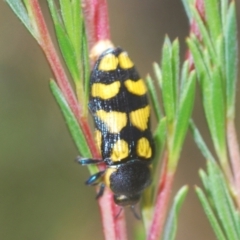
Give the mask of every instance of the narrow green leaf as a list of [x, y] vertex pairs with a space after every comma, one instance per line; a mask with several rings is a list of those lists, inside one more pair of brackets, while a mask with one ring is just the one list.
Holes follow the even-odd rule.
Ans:
[[214, 216], [214, 211], [212, 210], [210, 205], [207, 199], [202, 190], [198, 187], [196, 187], [195, 190], [202, 205], [206, 215], [207, 215], [209, 221], [213, 229], [218, 240], [227, 240], [227, 238], [225, 237], [220, 225], [219, 224], [215, 215]]
[[60, 107], [65, 119], [71, 134], [76, 145], [81, 155], [85, 157], [91, 157], [91, 154], [83, 134], [81, 129], [80, 128], [77, 120], [71, 110], [68, 104], [57, 85], [52, 79], [50, 82], [50, 87], [53, 94], [56, 100]]
[[[172, 46], [172, 63], [173, 81], [173, 90], [175, 97], [175, 99], [178, 99], [179, 80], [180, 70], [179, 71], [180, 62], [180, 57], [179, 42], [177, 38], [173, 43]], [[176, 101], [176, 109], [178, 106], [178, 101]]]
[[150, 96], [151, 102], [152, 103], [155, 115], [156, 115], [157, 121], [161, 121], [160, 120], [162, 117], [162, 115], [159, 102], [156, 91], [156, 87], [155, 87], [152, 79], [150, 75], [147, 75], [146, 80], [146, 82], [148, 90]]
[[71, 43], [68, 36], [67, 35], [64, 28], [61, 23], [55, 4], [53, 0], [48, 0], [49, 7], [53, 20], [57, 37], [62, 54], [70, 72], [75, 82], [76, 83], [80, 81], [80, 75], [76, 59], [75, 52]]
[[162, 240], [174, 240], [176, 235], [177, 229], [178, 217], [180, 209], [186, 197], [188, 191], [188, 187], [187, 186], [183, 186], [177, 193], [175, 197], [174, 196], [174, 201], [168, 216], [167, 221], [165, 226], [163, 235]]
[[208, 194], [208, 198], [209, 202], [211, 200], [211, 196], [210, 191], [211, 191], [210, 189], [209, 182], [209, 178], [205, 171], [201, 169], [199, 171], [199, 175], [203, 184], [205, 190]]
[[[197, 75], [201, 85], [202, 88], [203, 86], [204, 82], [206, 86], [210, 81], [210, 73], [206, 63], [204, 61], [203, 51], [202, 50], [199, 42], [195, 36], [193, 35], [191, 35], [191, 37], [187, 39], [187, 43], [190, 50], [192, 54], [194, 61], [194, 63], [196, 66]], [[206, 81], [208, 83], [205, 83]], [[211, 89], [207, 90], [210, 91], [210, 90]]]
[[[153, 171], [152, 176], [153, 176], [152, 183], [150, 186], [150, 188], [149, 192], [151, 192], [150, 205], [153, 206], [154, 206], [153, 200], [155, 199], [157, 192], [158, 187], [157, 187], [159, 180], [159, 172], [162, 164], [160, 160], [163, 153], [164, 148], [166, 140], [166, 132], [167, 126], [166, 117], [163, 117], [158, 124], [157, 128], [154, 133], [154, 134], [155, 154], [154, 155], [152, 170]], [[145, 200], [145, 202], [149, 202], [149, 200]], [[150, 217], [151, 218], [152, 214]]]
[[213, 39], [217, 39], [222, 33], [221, 18], [221, 13], [219, 4], [219, 0], [214, 0], [208, 1], [210, 0], [204, 0], [204, 4], [205, 8], [206, 16], [208, 27], [210, 31], [211, 36]]
[[213, 156], [208, 148], [201, 135], [199, 131], [192, 120], [190, 120], [189, 125], [190, 123], [190, 128], [192, 132], [194, 140], [201, 152], [205, 158], [206, 160], [215, 161], [215, 160]]
[[185, 60], [183, 64], [183, 66], [181, 70], [181, 79], [180, 77], [181, 81], [180, 90], [180, 95], [181, 95], [185, 88], [185, 84], [187, 83], [189, 71], [190, 70], [189, 67], [189, 61], [187, 60]]
[[[162, 151], [165, 144], [166, 138], [166, 131], [167, 127], [166, 122], [166, 117], [162, 118], [158, 124], [158, 125], [154, 133], [155, 152], [155, 156], [153, 162], [154, 165], [156, 161], [157, 163], [158, 161]], [[156, 169], [155, 167], [152, 169]]]
[[222, 0], [220, 1], [221, 7], [221, 15], [222, 25], [223, 29], [225, 29], [226, 19], [228, 7], [228, 0]]
[[220, 159], [226, 159], [226, 145], [225, 124], [225, 100], [222, 85], [223, 79], [222, 81], [220, 70], [219, 68], [215, 67], [212, 72], [212, 79], [211, 100], [211, 106], [213, 106], [204, 110], [207, 111], [212, 111], [208, 114], [213, 116], [213, 125], [211, 129], [211, 134], [216, 151]]
[[211, 57], [211, 59], [215, 59], [216, 55], [215, 46], [211, 38], [210, 33], [209, 33], [206, 25], [203, 21], [199, 13], [195, 7], [193, 6], [192, 5], [191, 9], [193, 17], [197, 23], [198, 26], [201, 34], [202, 40], [207, 49], [207, 52], [208, 50]]
[[226, 89], [225, 75], [226, 69], [225, 71], [226, 66], [225, 59], [225, 55], [224, 40], [223, 35], [220, 35], [215, 41], [216, 49], [216, 53], [217, 51], [216, 57], [214, 61], [214, 65], [220, 67], [220, 71], [222, 79], [223, 79], [222, 84], [223, 89]]
[[175, 89], [175, 84], [173, 81], [173, 77], [172, 56], [172, 47], [170, 41], [168, 37], [166, 37], [165, 40], [163, 47], [162, 54], [162, 63], [161, 61], [162, 69], [162, 80], [163, 78], [162, 87], [162, 92], [163, 102], [165, 113], [167, 117], [167, 120], [170, 124], [174, 120], [176, 111], [176, 97], [174, 87]]
[[71, 1], [69, 0], [59, 0], [60, 4], [61, 12], [61, 14], [65, 28], [67, 33], [70, 38], [71, 39], [72, 39], [71, 36], [74, 31], [73, 19], [71, 5]]
[[85, 34], [83, 30], [84, 23], [83, 22], [82, 7], [81, 3], [82, 4], [81, 0], [72, 0], [72, 5], [73, 23], [74, 29], [73, 33], [74, 33], [72, 38], [71, 36], [71, 40], [74, 47], [75, 52], [78, 65], [82, 64], [81, 63], [82, 57], [82, 49], [84, 34]]
[[35, 39], [37, 40], [37, 36], [35, 31], [33, 27], [32, 28], [31, 19], [29, 17], [27, 12], [21, 0], [6, 0], [6, 1], [13, 11], [25, 26]]
[[160, 67], [158, 63], [154, 62], [153, 65], [154, 73], [159, 85], [160, 89], [162, 89], [162, 73]]
[[210, 59], [207, 53], [208, 52], [201, 52], [201, 49], [198, 41], [194, 35], [191, 35], [191, 38], [187, 40], [188, 45], [193, 56], [194, 61], [196, 68], [197, 73], [201, 88], [202, 88], [203, 102], [205, 113], [207, 120], [209, 126], [210, 132], [214, 132], [214, 117], [212, 113], [212, 97], [211, 99], [212, 93], [212, 82], [210, 69], [208, 68]]
[[[83, 71], [83, 76], [82, 76], [84, 80], [85, 99], [85, 100], [89, 99], [89, 95], [90, 89], [89, 91], [90, 86], [89, 82], [90, 78], [90, 68], [89, 57], [87, 41], [87, 37], [85, 31], [85, 29], [83, 29], [82, 48], [82, 55], [81, 68]], [[87, 106], [85, 106], [86, 108], [87, 110]], [[85, 101], [86, 103], [88, 102], [86, 101]]]
[[223, 187], [226, 187], [225, 180], [223, 176], [221, 171], [217, 165], [217, 163], [211, 162], [207, 162], [209, 177], [210, 181], [209, 182], [214, 205], [216, 208], [216, 212], [222, 224], [222, 228], [223, 228], [228, 239], [232, 240], [231, 239], [235, 240], [236, 239], [240, 239], [240, 235], [239, 237], [238, 232], [236, 229], [236, 225], [234, 215], [231, 211], [231, 207], [229, 205], [228, 199], [225, 194], [227, 194]]
[[192, 14], [190, 8], [191, 5], [193, 5], [195, 0], [182, 0], [182, 2], [184, 6], [185, 10], [189, 20], [190, 23], [192, 19]]
[[[235, 206], [233, 201], [232, 196], [227, 185], [226, 186], [226, 182], [224, 178], [222, 178], [222, 188], [224, 193], [226, 197], [227, 205], [229, 207], [229, 211], [232, 215], [233, 221], [234, 219], [235, 227], [236, 231], [238, 236], [240, 236], [240, 216], [238, 211]], [[223, 177], [222, 174], [221, 176]]]
[[225, 59], [226, 67], [226, 74], [227, 96], [227, 111], [228, 117], [234, 118], [235, 110], [234, 111], [235, 99], [236, 92], [237, 74], [238, 69], [237, 66], [238, 59], [237, 54], [238, 54], [237, 39], [237, 32], [236, 15], [236, 11], [234, 2], [233, 1], [230, 5], [227, 15], [225, 31], [224, 30], [225, 44], [225, 53], [226, 61]]
[[176, 119], [176, 123], [175, 127], [173, 143], [172, 142], [171, 156], [173, 156], [174, 161], [178, 159], [186, 133], [188, 128], [189, 122], [192, 112], [192, 110], [194, 102], [195, 91], [196, 75], [195, 71], [192, 71], [190, 74], [186, 84], [185, 89], [180, 97], [179, 110]]

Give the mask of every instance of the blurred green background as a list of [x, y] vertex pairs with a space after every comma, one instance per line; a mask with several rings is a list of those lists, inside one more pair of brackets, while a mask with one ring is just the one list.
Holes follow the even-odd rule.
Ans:
[[[74, 160], [78, 153], [72, 141], [60, 112], [49, 90], [48, 81], [52, 74], [42, 52], [35, 41], [19, 21], [4, 1], [0, 1], [0, 240], [68, 240], [91, 239], [103, 239], [97, 204], [94, 199], [95, 193], [94, 189], [85, 187], [83, 182], [89, 175], [87, 169], [76, 164]], [[120, 46], [127, 50], [144, 78], [148, 72], [152, 73], [152, 61], [159, 61], [164, 35], [168, 34], [172, 40], [178, 36], [182, 45], [181, 51], [183, 60], [186, 47], [184, 42], [188, 32], [188, 22], [180, 0], [130, 0], [109, 0], [109, 8], [112, 38], [115, 44]], [[197, 173], [198, 169], [205, 166], [205, 162], [192, 140], [190, 134], [188, 134], [175, 180], [174, 191], [184, 184], [189, 184], [190, 190], [180, 215], [177, 240], [211, 240], [215, 238], [193, 190], [194, 184], [201, 185]], [[204, 119], [198, 91], [194, 112], [194, 117], [205, 138], [209, 137]], [[135, 224], [142, 224], [127, 212], [129, 233]], [[51, 31], [52, 29], [49, 13], [45, 1], [40, 1]], [[239, 129], [240, 116], [238, 110], [236, 120]], [[238, 28], [240, 25], [240, 11], [238, 11]], [[237, 0], [237, 9], [240, 9], [240, 0]], [[240, 104], [238, 95], [238, 109]], [[132, 234], [130, 239], [134, 239]]]

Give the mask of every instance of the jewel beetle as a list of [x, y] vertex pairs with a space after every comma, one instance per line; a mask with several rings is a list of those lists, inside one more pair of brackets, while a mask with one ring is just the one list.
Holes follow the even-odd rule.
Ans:
[[110, 48], [103, 52], [96, 61], [90, 76], [90, 89], [89, 108], [94, 120], [95, 128], [95, 137], [98, 149], [101, 152], [102, 160], [83, 158], [79, 157], [78, 162], [83, 165], [90, 164], [96, 164], [104, 162], [106, 165], [106, 169], [91, 176], [86, 182], [87, 185], [93, 185], [100, 184], [100, 188], [96, 198], [102, 196], [105, 186], [109, 187], [113, 193], [115, 204], [122, 206], [133, 206], [139, 201], [143, 191], [151, 182], [151, 162], [154, 152], [154, 146], [152, 134], [150, 128], [150, 106], [147, 97], [147, 88], [144, 82], [140, 77], [132, 61], [128, 56], [127, 52], [119, 47], [114, 48]]

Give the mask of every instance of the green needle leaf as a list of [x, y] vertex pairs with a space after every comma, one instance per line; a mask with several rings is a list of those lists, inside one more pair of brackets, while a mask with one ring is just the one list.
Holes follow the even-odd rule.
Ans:
[[172, 47], [172, 63], [173, 81], [173, 88], [176, 104], [176, 109], [178, 105], [176, 99], [178, 99], [178, 92], [179, 78], [180, 72], [179, 68], [180, 64], [180, 53], [179, 46], [179, 42], [177, 39], [173, 42]]
[[226, 60], [225, 58], [226, 68], [226, 75], [227, 97], [227, 111], [228, 117], [234, 118], [235, 112], [234, 108], [235, 102], [236, 87], [237, 79], [237, 69], [238, 71], [237, 65], [238, 59], [237, 55], [238, 53], [237, 40], [237, 36], [236, 11], [234, 2], [232, 2], [228, 10], [225, 31], [224, 30], [225, 42], [225, 54]]
[[191, 7], [192, 12], [193, 16], [196, 21], [200, 31], [203, 42], [207, 48], [211, 57], [211, 59], [214, 59], [216, 55], [215, 51], [215, 47], [212, 40], [207, 28], [207, 27], [203, 21], [201, 17], [195, 7]]
[[213, 229], [218, 240], [227, 240], [227, 238], [225, 237], [220, 225], [219, 224], [215, 215], [214, 214], [213, 210], [212, 210], [210, 205], [207, 199], [202, 190], [198, 187], [196, 187], [195, 190], [206, 214]]
[[174, 76], [172, 62], [172, 47], [170, 41], [168, 37], [166, 37], [165, 40], [162, 53], [162, 80], [163, 78], [162, 87], [162, 93], [164, 109], [167, 117], [167, 121], [171, 124], [175, 117], [176, 109], [176, 93], [175, 86], [176, 88], [173, 78]]
[[56, 100], [60, 107], [65, 119], [71, 134], [78, 149], [81, 155], [85, 157], [91, 157], [91, 154], [81, 129], [80, 128], [77, 120], [71, 110], [68, 104], [57, 85], [54, 80], [50, 80], [50, 87], [53, 94]]
[[192, 19], [192, 14], [190, 8], [190, 6], [194, 4], [195, 0], [182, 0], [182, 2], [184, 6], [185, 10], [189, 20], [190, 23]]
[[177, 229], [178, 217], [180, 209], [186, 197], [188, 191], [188, 187], [186, 185], [179, 190], [174, 198], [174, 201], [170, 211], [169, 214], [165, 227], [164, 232], [162, 239], [163, 240], [174, 240], [176, 235]]
[[153, 80], [150, 75], [147, 75], [146, 80], [148, 91], [150, 96], [151, 102], [152, 103], [155, 115], [156, 115], [157, 121], [161, 121], [160, 120], [162, 117], [162, 115], [159, 102], [157, 95], [155, 86], [154, 85]]
[[211, 129], [211, 133], [216, 151], [219, 156], [220, 159], [224, 160], [227, 158], [226, 155], [225, 124], [225, 100], [222, 85], [223, 79], [222, 81], [220, 70], [220, 69], [216, 67], [213, 70], [212, 75], [212, 79], [211, 100], [212, 103], [210, 108], [210, 105], [209, 108], [204, 110], [207, 111], [209, 110], [209, 116], [211, 113], [213, 122], [213, 126]]
[[185, 88], [185, 84], [186, 84], [188, 80], [189, 70], [189, 62], [187, 59], [185, 62], [184, 60], [183, 66], [181, 70], [181, 79], [180, 84], [181, 82], [180, 89], [180, 95], [181, 95]]
[[214, 0], [208, 1], [210, 0], [204, 0], [204, 4], [205, 8], [207, 22], [209, 29], [210, 32], [213, 39], [217, 39], [222, 33], [221, 18], [221, 13], [219, 4], [219, 0]]
[[194, 102], [195, 90], [196, 76], [195, 71], [192, 71], [189, 76], [188, 80], [187, 80], [185, 88], [180, 97], [179, 109], [176, 120], [176, 124], [174, 134], [173, 144], [172, 146], [171, 157], [172, 155], [174, 161], [178, 159], [186, 133], [188, 128], [189, 120], [191, 116], [193, 106]]
[[61, 13], [65, 28], [66, 28], [66, 32], [70, 37], [74, 30], [74, 27], [72, 19], [73, 19], [71, 5], [71, 1], [69, 0], [59, 0], [61, 9]]
[[160, 67], [158, 63], [154, 62], [153, 65], [153, 67], [156, 79], [157, 79], [160, 89], [162, 89], [162, 73]]
[[157, 163], [162, 152], [163, 148], [165, 144], [166, 138], [166, 127], [167, 129], [166, 122], [166, 117], [162, 118], [158, 124], [158, 125], [154, 133], [154, 141], [156, 148], [155, 156], [153, 161], [154, 167], [153, 169], [157, 169], [155, 167], [155, 163]]
[[208, 148], [201, 135], [199, 131], [192, 120], [190, 120], [190, 128], [192, 132], [194, 140], [195, 140], [195, 142], [205, 158], [206, 159], [211, 161], [215, 161], [214, 157], [213, 156]]
[[240, 235], [238, 234], [239, 232], [236, 225], [240, 223], [236, 221], [234, 210], [235, 211], [237, 211], [232, 208], [233, 204], [233, 203], [229, 204], [231, 200], [229, 191], [226, 191], [227, 185], [225, 181], [225, 179], [221, 171], [217, 165], [217, 163], [211, 162], [207, 162], [209, 177], [209, 189], [211, 193], [215, 208], [222, 225], [222, 229], [224, 230], [227, 237], [231, 240], [240, 239]]
[[59, 45], [63, 55], [64, 59], [73, 78], [73, 79], [77, 85], [81, 79], [80, 78], [80, 73], [77, 62], [76, 57], [75, 51], [69, 37], [66, 32], [61, 22], [61, 19], [58, 14], [55, 4], [53, 0], [48, 0], [49, 7], [53, 19]]
[[37, 38], [37, 36], [33, 28], [31, 23], [31, 19], [30, 19], [26, 10], [21, 0], [6, 0], [6, 1], [11, 8], [17, 16], [22, 22], [28, 30], [33, 36], [36, 40]]

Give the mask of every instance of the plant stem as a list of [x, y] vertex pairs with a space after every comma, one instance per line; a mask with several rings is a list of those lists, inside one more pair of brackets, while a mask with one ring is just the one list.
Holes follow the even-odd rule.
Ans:
[[163, 233], [164, 227], [168, 206], [169, 201], [171, 193], [174, 177], [174, 172], [168, 171], [168, 163], [167, 165], [168, 159], [168, 155], [169, 154], [165, 153], [163, 161], [163, 173], [162, 173], [159, 185], [156, 201], [154, 212], [154, 214], [152, 222], [148, 232], [147, 240], [153, 240], [160, 239], [161, 234]]
[[[85, 22], [87, 36], [88, 42], [89, 53], [91, 53], [92, 48], [99, 42], [102, 40], [109, 40], [110, 38], [109, 24], [108, 13], [108, 9], [106, 0], [83, 0], [83, 10]], [[100, 207], [103, 226], [104, 236], [105, 234], [105, 239], [114, 240], [114, 239], [121, 240], [127, 240], [127, 234], [126, 230], [124, 212], [122, 212], [116, 220], [116, 217], [121, 209], [113, 202], [112, 193], [107, 189], [103, 197], [99, 201], [99, 205]], [[90, 64], [93, 65], [93, 60]], [[106, 211], [108, 208], [108, 212]]]
[[[69, 81], [55, 49], [53, 44], [41, 11], [39, 4], [37, 0], [29, 0], [29, 6], [32, 12], [32, 19], [38, 31], [38, 42], [43, 50], [50, 65], [55, 77], [58, 84], [62, 92], [74, 114], [78, 120], [92, 154], [93, 158], [100, 159], [101, 157], [97, 148], [93, 137], [91, 131], [87, 118], [83, 114], [83, 110], [79, 104], [69, 82]], [[118, 239], [121, 240], [127, 240], [125, 226], [124, 217], [123, 212], [121, 217], [116, 220], [115, 218], [120, 208], [116, 206], [113, 201], [112, 194], [109, 190], [106, 190], [103, 197], [99, 198], [99, 204], [100, 208], [105, 239], [110, 240]], [[102, 0], [98, 2], [94, 0], [94, 3], [99, 3], [95, 6], [100, 6], [98, 12], [106, 6], [106, 2]], [[98, 30], [99, 35], [93, 34], [94, 36], [103, 37], [103, 31], [100, 27], [92, 30]], [[104, 21], [101, 21], [101, 26], [104, 26]], [[105, 15], [106, 20], [108, 15]], [[100, 4], [103, 3], [103, 6]]]
[[115, 204], [112, 200], [112, 195], [109, 189], [105, 189], [104, 195], [100, 198], [98, 202], [100, 207], [101, 217], [103, 225], [103, 231], [105, 236], [105, 240], [126, 240], [127, 236], [126, 231], [121, 230], [126, 228], [124, 219], [125, 219], [124, 215], [124, 211], [123, 210], [117, 219], [116, 217], [121, 210], [120, 207]]
[[41, 11], [41, 9], [37, 0], [33, 0], [28, 2], [32, 11], [32, 16], [38, 30], [38, 41], [44, 52], [54, 74], [57, 82], [66, 99], [76, 118], [77, 118], [85, 137], [94, 158], [100, 158], [96, 145], [91, 133], [87, 119], [83, 115], [83, 110], [81, 106], [78, 102], [69, 82], [69, 81], [55, 49], [53, 44]]
[[107, 4], [106, 0], [83, 0], [83, 8], [85, 23], [87, 33], [89, 50], [93, 49], [92, 48], [98, 41], [110, 39], [109, 21]]
[[234, 120], [232, 119], [228, 119], [227, 122], [227, 142], [229, 151], [230, 159], [232, 167], [234, 178], [236, 199], [238, 205], [238, 209], [240, 209], [240, 156], [239, 147]]

